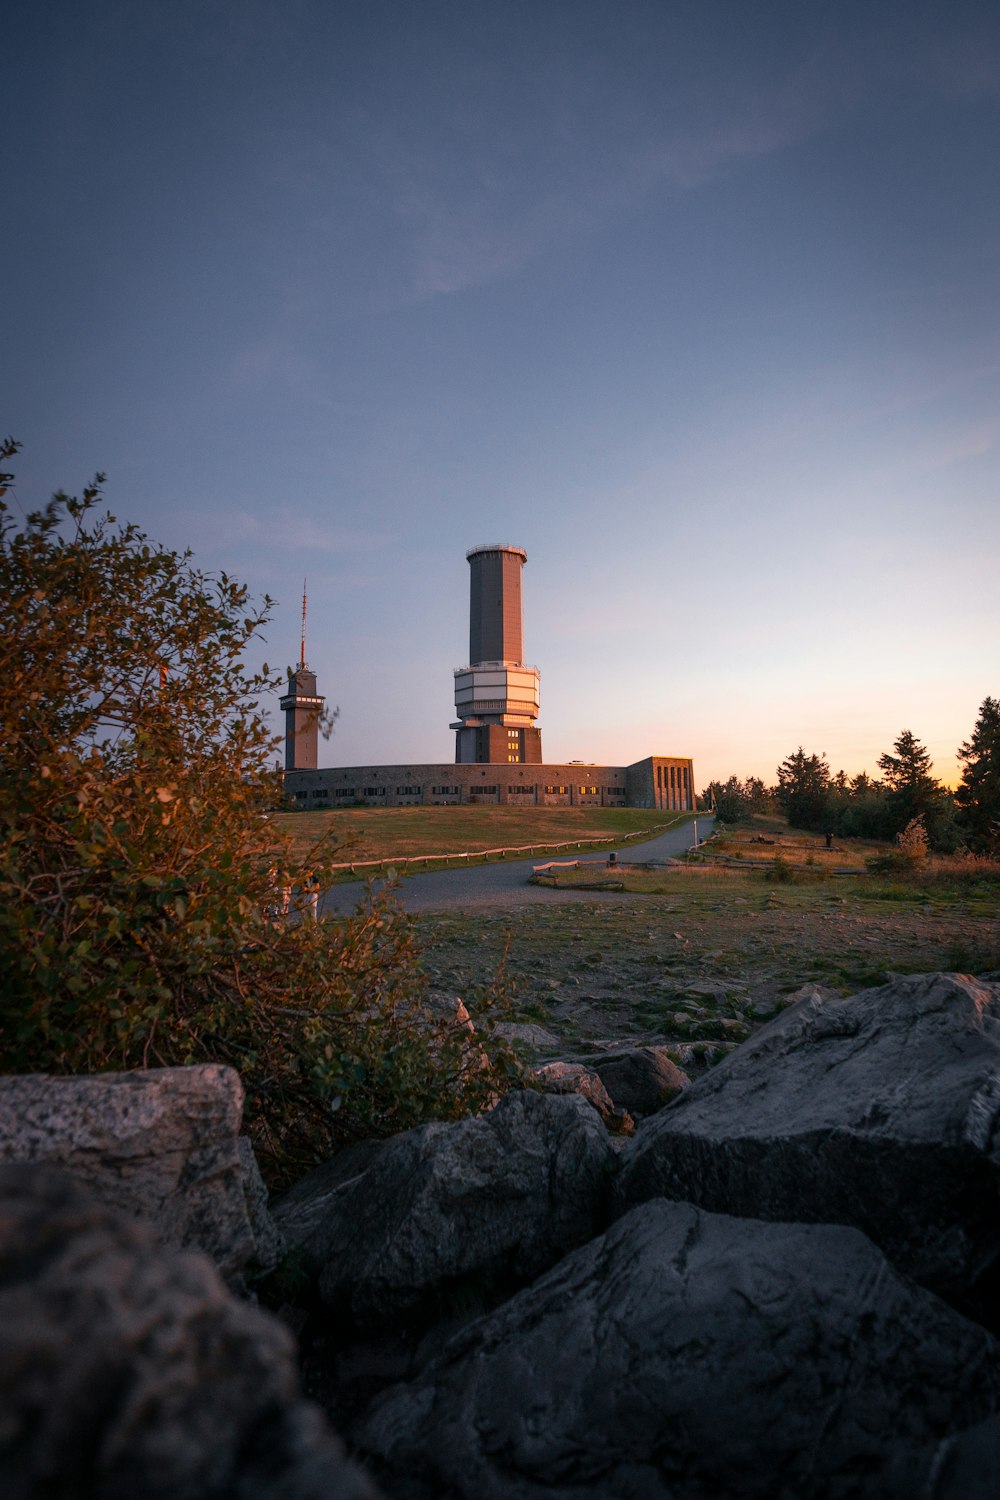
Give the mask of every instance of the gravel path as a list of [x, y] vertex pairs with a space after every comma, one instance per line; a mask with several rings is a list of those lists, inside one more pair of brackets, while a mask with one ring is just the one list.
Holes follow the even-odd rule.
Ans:
[[[557, 890], [528, 884], [533, 867], [545, 862], [543, 855], [536, 858], [405, 876], [398, 887], [399, 899], [407, 911], [416, 912], [521, 905], [538, 902], [556, 903], [583, 899], [592, 901], [608, 894], [590, 891]], [[643, 844], [631, 844], [617, 851], [619, 863], [640, 863], [679, 856], [695, 842], [695, 825], [689, 821]], [[321, 910], [329, 915], [350, 913], [358, 904], [366, 891], [363, 881], [335, 885], [322, 896]], [[713, 819], [706, 814], [697, 818], [698, 839], [704, 839], [711, 830]], [[583, 860], [600, 860], [600, 853], [593, 851], [580, 855]]]

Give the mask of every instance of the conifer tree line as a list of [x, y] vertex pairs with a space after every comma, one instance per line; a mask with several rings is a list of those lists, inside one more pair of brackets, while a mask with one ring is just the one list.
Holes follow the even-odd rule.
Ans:
[[1000, 855], [1000, 700], [987, 696], [982, 703], [972, 734], [956, 751], [963, 774], [954, 793], [933, 776], [930, 754], [909, 728], [902, 731], [890, 750], [879, 756], [880, 777], [831, 771], [825, 754], [807, 753], [801, 745], [777, 767], [777, 783], [768, 787], [759, 778], [730, 776], [725, 782], [713, 781], [705, 788], [705, 798], [724, 822], [746, 821], [754, 812], [781, 811], [793, 827], [841, 835], [892, 841], [915, 819], [921, 819], [931, 848], [943, 854], [965, 848], [976, 854]]

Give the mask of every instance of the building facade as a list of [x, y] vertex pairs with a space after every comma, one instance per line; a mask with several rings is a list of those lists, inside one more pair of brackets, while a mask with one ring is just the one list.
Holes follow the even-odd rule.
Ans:
[[286, 791], [300, 809], [313, 809], [362, 805], [382, 807], [437, 805], [612, 806], [688, 811], [696, 809], [692, 760], [654, 755], [624, 768], [573, 763], [563, 765], [522, 763], [391, 765], [304, 770], [285, 774]]

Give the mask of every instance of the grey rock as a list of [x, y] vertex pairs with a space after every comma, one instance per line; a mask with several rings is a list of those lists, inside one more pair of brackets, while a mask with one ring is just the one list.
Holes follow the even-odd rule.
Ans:
[[283, 1238], [269, 1210], [269, 1195], [248, 1135], [240, 1135], [236, 1141], [240, 1164], [243, 1192], [255, 1246], [253, 1259], [247, 1269], [254, 1274], [260, 1274], [275, 1268], [286, 1250]]
[[898, 1267], [963, 1307], [990, 1302], [1000, 1262], [997, 1137], [1000, 1112], [1000, 988], [959, 975], [909, 976], [845, 999], [807, 998], [779, 1017], [642, 1127], [623, 1151], [616, 1195], [622, 1207], [659, 1195], [691, 1201], [711, 1210], [768, 1219], [852, 1224], [868, 1233]]
[[608, 1134], [594, 1110], [582, 1098], [516, 1091], [488, 1113], [449, 1125], [428, 1124], [391, 1139], [365, 1173], [333, 1195], [323, 1221], [309, 1236], [309, 1253], [321, 1261], [320, 1293], [336, 1315], [356, 1324], [375, 1328], [405, 1316], [437, 1315], [455, 1299], [492, 1299], [531, 1280], [569, 1250], [595, 1235], [606, 1223], [606, 1198], [614, 1157]]
[[893, 1459], [985, 1417], [1000, 1401], [1000, 1345], [985, 1331], [896, 1273], [860, 1232], [839, 1226], [769, 1224], [708, 1214], [689, 1205], [658, 1200], [640, 1207], [496, 1311], [461, 1330], [413, 1382], [388, 1391], [370, 1410], [356, 1434], [361, 1447], [397, 1473], [420, 1476], [427, 1494], [474, 1500], [710, 1500], [728, 1496], [781, 1500], [909, 1497], [912, 1491], [893, 1487]]
[[917, 1500], [995, 1500], [998, 1492], [998, 1467], [1000, 1463], [1000, 1416], [994, 1415], [974, 1426], [912, 1451], [898, 1453], [891, 1470], [891, 1493]]
[[149, 1224], [162, 1246], [199, 1248], [209, 1255], [227, 1279], [238, 1284], [244, 1273], [271, 1269], [281, 1251], [275, 1232], [268, 1223], [265, 1196], [251, 1152], [239, 1145], [244, 1092], [235, 1070], [218, 1064], [88, 1076], [17, 1075], [0, 1078], [0, 1161], [46, 1162], [59, 1165], [90, 1187], [100, 1201]]
[[495, 1028], [496, 1034], [509, 1042], [522, 1045], [527, 1048], [535, 1050], [550, 1050], [559, 1046], [559, 1038], [542, 1026], [532, 1023], [499, 1022]]
[[278, 1321], [231, 1296], [208, 1259], [196, 1252], [163, 1251], [147, 1228], [99, 1203], [81, 1184], [52, 1166], [0, 1165], [0, 1320], [4, 1354], [0, 1364], [0, 1492], [8, 1500], [87, 1496], [98, 1500], [294, 1500], [376, 1500], [375, 1487], [346, 1457], [316, 1408], [301, 1400], [291, 1337]]
[[685, 1067], [701, 1064], [708, 1066], [713, 1065], [736, 1049], [739, 1044], [701, 1039], [693, 1042], [673, 1042], [669, 1049]]
[[689, 1085], [689, 1077], [671, 1060], [664, 1046], [645, 1046], [624, 1050], [597, 1060], [596, 1069], [613, 1100], [636, 1117], [654, 1113], [674, 1098]]
[[814, 1000], [820, 1003], [843, 998], [837, 990], [817, 982], [808, 982], [781, 996], [775, 1003], [784, 1009], [797, 1004], [804, 1000]]
[[381, 1153], [392, 1144], [391, 1138], [362, 1140], [346, 1148], [295, 1184], [271, 1206], [271, 1214], [286, 1245], [302, 1256], [306, 1267], [318, 1274], [322, 1263], [325, 1219], [335, 1208], [338, 1198], [361, 1179]]
[[1000, 1417], [994, 1416], [972, 1428], [944, 1440], [927, 1458], [920, 1490], [915, 1486], [910, 1490], [915, 1500], [996, 1500], [1000, 1462]]
[[[690, 982], [685, 987], [685, 993], [695, 997], [713, 999], [719, 1001], [724, 1000], [735, 992], [742, 992], [746, 987], [721, 980], [702, 979]], [[704, 955], [709, 958], [715, 955]]]
[[557, 1059], [532, 1070], [531, 1078], [546, 1092], [563, 1094], [576, 1092], [595, 1108], [607, 1127], [615, 1133], [632, 1133], [635, 1124], [627, 1109], [620, 1108], [612, 1098], [597, 1071], [582, 1064]]

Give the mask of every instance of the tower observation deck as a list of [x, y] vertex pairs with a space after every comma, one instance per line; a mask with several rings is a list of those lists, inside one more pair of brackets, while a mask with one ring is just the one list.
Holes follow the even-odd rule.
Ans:
[[524, 663], [521, 573], [528, 556], [522, 548], [490, 543], [472, 549], [466, 554], [470, 565], [470, 665], [455, 670], [456, 746], [456, 763], [541, 763], [541, 733], [535, 724], [539, 709], [539, 671]]

